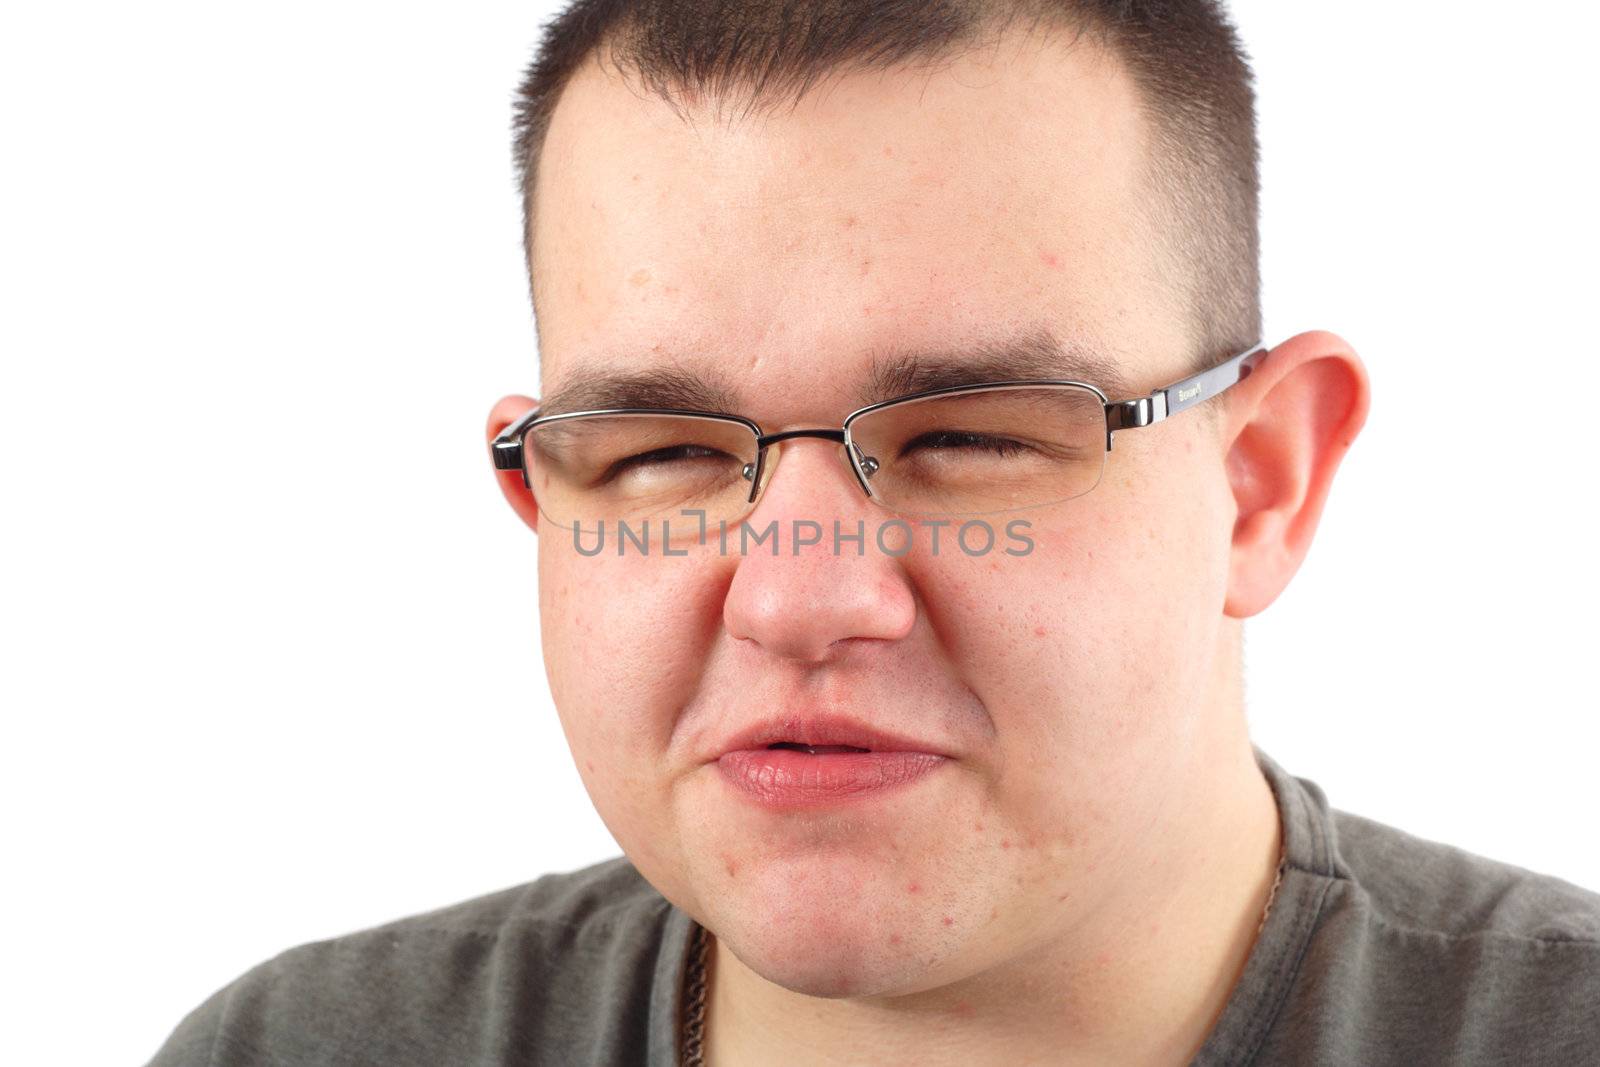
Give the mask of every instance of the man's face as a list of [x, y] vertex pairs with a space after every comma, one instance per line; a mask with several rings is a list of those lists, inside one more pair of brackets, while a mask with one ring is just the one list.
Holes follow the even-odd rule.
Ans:
[[[1085, 497], [1026, 514], [1031, 553], [969, 555], [921, 535], [902, 558], [876, 551], [871, 532], [891, 515], [865, 498], [833, 442], [793, 439], [750, 522], [867, 524], [866, 548], [728, 551], [579, 554], [568, 531], [545, 524], [538, 545], [544, 659], [566, 735], [597, 811], [643, 875], [767, 980], [817, 996], [863, 996], [928, 989], [1033, 953], [1082, 924], [1099, 905], [1164, 872], [1184, 804], [1197, 800], [1218, 727], [1205, 702], [1215, 685], [1233, 506], [1214, 423], [1194, 415], [1118, 436], [1100, 485]], [[1137, 394], [1186, 374], [1186, 317], [1164, 280], [1142, 166], [1147, 138], [1131, 84], [1117, 63], [1090, 49], [1038, 43], [976, 53], [931, 70], [842, 75], [775, 115], [719, 122], [706, 101], [684, 122], [659, 99], [592, 65], [567, 89], [542, 154], [535, 264], [546, 392], [593, 373], [671, 368], [732, 383], [741, 413], [765, 430], [837, 426], [854, 407], [874, 352], [983, 345], [1045, 328], [1065, 342], [1103, 350]], [[774, 812], [742, 798], [714, 763], [720, 739], [776, 715], [842, 715], [926, 742], [950, 758], [934, 772], [901, 787], [814, 810]]]

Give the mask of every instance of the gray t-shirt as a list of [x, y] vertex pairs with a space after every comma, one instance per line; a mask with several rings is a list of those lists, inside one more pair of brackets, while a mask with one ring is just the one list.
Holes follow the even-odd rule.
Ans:
[[[1257, 747], [1256, 754], [1277, 798], [1286, 840], [1287, 866], [1269, 917], [1223, 1012], [1193, 1063], [1200, 1065], [1600, 1065], [1600, 896], [1561, 880], [1478, 856], [1331, 808], [1319, 785], [1288, 774]], [[291, 949], [245, 973], [186, 1016], [152, 1062], [153, 1067], [254, 1067], [258, 1065], [410, 1067], [547, 1064], [677, 1064], [679, 1007], [693, 920], [662, 897], [623, 856], [577, 871], [545, 875], [532, 883], [360, 932]]]

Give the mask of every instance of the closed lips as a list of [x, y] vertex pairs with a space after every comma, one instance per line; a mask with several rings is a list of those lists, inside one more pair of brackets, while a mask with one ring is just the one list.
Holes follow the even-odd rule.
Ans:
[[852, 718], [840, 716], [808, 716], [802, 713], [778, 714], [735, 730], [715, 742], [705, 758], [714, 760], [727, 753], [739, 751], [760, 752], [764, 751], [836, 756], [912, 752], [945, 755], [946, 746], [917, 738], [910, 734], [880, 728]]

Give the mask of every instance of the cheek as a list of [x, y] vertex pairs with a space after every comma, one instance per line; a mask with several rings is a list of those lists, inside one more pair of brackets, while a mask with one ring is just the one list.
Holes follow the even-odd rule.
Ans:
[[631, 746], [644, 751], [670, 723], [659, 721], [661, 701], [672, 689], [704, 637], [694, 611], [696, 583], [690, 569], [674, 558], [603, 555], [582, 558], [567, 544], [545, 548], [539, 552], [539, 634], [556, 707], [580, 736], [639, 737]]
[[919, 577], [929, 618], [962, 675], [978, 685], [1000, 732], [1021, 731], [1029, 741], [1066, 740], [1108, 706], [1125, 704], [1145, 644], [1157, 640], [1147, 624], [1133, 625], [1144, 613], [1139, 601], [1144, 591], [1136, 558], [1130, 558], [1128, 531], [1111, 520], [1058, 514], [1030, 520], [1031, 551], [1027, 555], [940, 560]]
[[987, 708], [999, 741], [993, 784], [997, 802], [1021, 823], [1120, 817], [1114, 809], [1136, 804], [1150, 776], [1176, 764], [1184, 740], [1196, 725], [1195, 695], [1204, 691], [1219, 616], [1223, 585], [1215, 579], [1218, 547], [1202, 533], [1209, 504], [1186, 501], [1158, 512], [1131, 502], [1149, 500], [1153, 488], [1134, 494], [1104, 493], [1095, 511], [1065, 509], [1031, 519], [1032, 552], [1024, 556], [940, 561], [919, 578], [930, 620], [957, 671]]
[[714, 638], [715, 613], [708, 618], [705, 607], [711, 583], [686, 560], [653, 557], [579, 556], [566, 544], [540, 548], [539, 582], [542, 649], [553, 700], [582, 776], [599, 803], [602, 795], [651, 780], [644, 765], [657, 766], [669, 739], [676, 711], [695, 686], [707, 643]]
[[712, 559], [627, 555], [579, 556], [569, 542], [541, 543], [539, 565], [541, 641], [552, 696], [579, 774], [597, 814], [635, 866], [674, 902], [694, 899], [683, 881], [683, 859], [704, 850], [684, 837], [673, 743], [674, 728], [700, 684], [722, 627], [722, 606], [728, 582], [725, 566]]

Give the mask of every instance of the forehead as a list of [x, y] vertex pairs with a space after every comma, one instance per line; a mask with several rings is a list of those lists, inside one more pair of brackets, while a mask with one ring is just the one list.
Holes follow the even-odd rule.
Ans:
[[1134, 383], [1181, 363], [1182, 319], [1160, 282], [1144, 170], [1146, 135], [1136, 90], [1118, 62], [1088, 41], [1006, 40], [927, 66], [837, 73], [779, 107], [747, 109], [738, 94], [672, 106], [608, 64], [591, 63], [573, 78], [552, 118], [540, 165], [533, 246], [543, 390], [582, 390], [590, 380], [668, 370], [689, 380], [705, 379], [740, 411], [768, 420], [817, 416], [852, 407], [898, 353], [994, 350], [1047, 338], [1079, 359], [1063, 362], [1064, 372], [1098, 364]]

